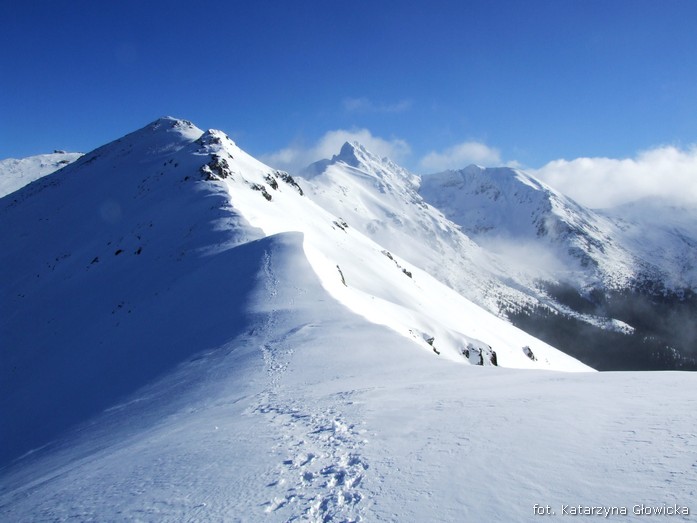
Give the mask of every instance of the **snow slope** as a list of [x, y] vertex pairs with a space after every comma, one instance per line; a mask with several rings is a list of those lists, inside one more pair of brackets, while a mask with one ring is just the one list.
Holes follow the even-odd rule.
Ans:
[[640, 259], [645, 260], [646, 277], [652, 276], [661, 281], [670, 289], [697, 289], [697, 209], [675, 204], [659, 198], [645, 198], [618, 207], [599, 211], [613, 220], [621, 231], [623, 242], [633, 252], [640, 253]]
[[19, 189], [35, 180], [53, 172], [77, 160], [83, 154], [77, 153], [57, 152], [50, 154], [45, 154], [19, 159], [11, 159], [0, 160], [0, 198]]
[[634, 276], [635, 261], [633, 255], [618, 242], [617, 230], [611, 220], [583, 207], [535, 178], [517, 169], [507, 168], [485, 168], [472, 165], [458, 171], [448, 171], [423, 177], [420, 192], [424, 199], [440, 209], [469, 235], [488, 248], [512, 258], [536, 258], [533, 263], [528, 264], [529, 269], [537, 268], [537, 276], [549, 279], [573, 279], [581, 288], [600, 284], [610, 287], [624, 287]]
[[510, 168], [486, 168], [473, 165], [457, 171], [447, 171], [422, 177], [419, 193], [485, 248], [511, 257], [534, 258], [538, 277], [569, 282], [581, 289], [601, 288], [622, 289], [648, 279], [662, 282], [670, 290], [697, 287], [697, 279], [690, 259], [697, 257], [694, 229], [697, 222], [686, 209], [682, 212], [679, 227], [675, 223], [677, 214], [666, 205], [647, 201], [633, 203], [617, 209], [593, 210], [582, 206], [525, 172]]
[[[86, 155], [74, 164], [0, 200], [1, 279], [0, 324], [0, 519], [10, 521], [118, 520], [331, 521], [533, 521], [533, 504], [614, 504], [688, 504], [694, 491], [695, 413], [692, 373], [574, 373], [468, 365], [461, 351], [495, 348], [501, 366], [588, 371], [585, 366], [486, 312], [366, 236], [307, 197], [293, 179], [258, 162], [217, 131], [202, 132], [189, 122], [165, 118]], [[535, 354], [534, 362], [522, 349], [527, 345]]]
[[509, 168], [484, 168], [474, 165], [464, 169], [423, 176], [419, 192], [424, 199], [438, 208], [487, 251], [498, 254], [521, 269], [508, 271], [514, 281], [538, 302], [511, 311], [508, 317], [527, 330], [599, 369], [608, 370], [646, 369], [697, 369], [697, 325], [695, 321], [697, 280], [694, 261], [697, 257], [697, 220], [694, 212], [649, 199], [614, 209], [594, 210], [586, 208], [522, 171]]
[[[499, 365], [526, 368], [542, 367], [563, 370], [584, 370], [585, 366], [480, 308], [425, 272], [410, 265], [358, 231], [347, 221], [328, 212], [306, 196], [302, 189], [288, 174], [273, 170], [246, 154], [222, 133], [210, 130], [202, 139], [221, 171], [218, 175], [229, 192], [232, 205], [252, 225], [261, 229], [267, 235], [300, 230], [304, 235], [303, 247], [310, 263], [329, 293], [353, 311], [376, 323], [389, 326], [407, 338], [416, 340], [424, 349], [457, 362], [463, 362], [463, 351], [469, 347], [478, 352], [480, 348], [487, 352], [492, 348], [496, 351]], [[540, 357], [533, 361], [522, 350], [528, 345]]]
[[499, 257], [493, 256], [460, 231], [460, 227], [448, 219], [437, 209], [425, 202], [418, 192], [420, 179], [401, 168], [388, 159], [375, 156], [358, 143], [345, 143], [339, 154], [328, 160], [322, 160], [308, 167], [302, 174], [301, 184], [310, 198], [336, 215], [342, 217], [355, 228], [375, 241], [436, 278], [469, 299], [495, 313], [509, 307], [513, 308], [534, 301], [533, 281], [520, 273], [513, 276], [512, 267]]
[[694, 515], [696, 416], [693, 373], [630, 373], [576, 374], [457, 366], [413, 348], [407, 356], [405, 342], [392, 332], [352, 315], [325, 294], [304, 260], [297, 236], [283, 235], [258, 242], [266, 270], [258, 274], [258, 293], [249, 330], [220, 349], [181, 363], [172, 373], [136, 393], [53, 446], [26, 457], [3, 474], [0, 493], [0, 516], [10, 521], [120, 520], [205, 521], [535, 521], [533, 505], [550, 505], [559, 516], [563, 505], [616, 506], [621, 507], [687, 505]]
[[[64, 169], [39, 180], [0, 200], [0, 236], [3, 244], [0, 313], [0, 355], [3, 364], [0, 373], [0, 404], [5, 422], [0, 427], [0, 462], [43, 444], [69, 426], [108, 407], [120, 397], [145, 384], [176, 363], [209, 347], [217, 348], [241, 326], [235, 323], [236, 312], [243, 308], [248, 274], [235, 272], [239, 263], [231, 253], [212, 256], [208, 249], [222, 250], [226, 245], [237, 245], [262, 235], [247, 226], [229, 208], [226, 192], [214, 185], [184, 181], [185, 172], [195, 173], [202, 162], [195, 154], [182, 154], [172, 161], [172, 153], [179, 149], [196, 150], [195, 138], [201, 133], [183, 123], [160, 122], [93, 152]], [[241, 299], [227, 298], [233, 320], [224, 331], [215, 327], [223, 318], [212, 313], [228, 293]], [[221, 285], [195, 293], [197, 282], [208, 272], [222, 277], [221, 271], [231, 272]], [[186, 322], [185, 330], [176, 326]]]

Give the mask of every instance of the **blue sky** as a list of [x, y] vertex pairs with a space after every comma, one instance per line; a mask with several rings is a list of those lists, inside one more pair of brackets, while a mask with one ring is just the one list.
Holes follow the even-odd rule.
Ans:
[[642, 151], [668, 145], [687, 152], [697, 140], [697, 1], [591, 0], [444, 1], [410, 2], [357, 0], [352, 2], [321, 1], [83, 2], [3, 2], [0, 8], [0, 158], [25, 156], [58, 149], [86, 151], [140, 127], [164, 114], [190, 119], [200, 127], [222, 129], [254, 156], [296, 163], [325, 152], [338, 138], [359, 136], [418, 173], [454, 162], [509, 163], [537, 169], [556, 159], [597, 158], [634, 158]]

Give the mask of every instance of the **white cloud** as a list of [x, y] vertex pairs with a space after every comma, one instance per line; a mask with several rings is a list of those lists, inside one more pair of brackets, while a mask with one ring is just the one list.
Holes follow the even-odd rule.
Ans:
[[442, 171], [449, 169], [459, 169], [471, 164], [476, 164], [486, 166], [498, 166], [502, 165], [502, 160], [498, 149], [490, 147], [483, 143], [474, 141], [467, 141], [448, 148], [441, 152], [431, 151], [422, 158], [420, 162], [420, 167], [424, 170], [430, 172]]
[[657, 196], [677, 202], [697, 204], [697, 144], [687, 149], [682, 149], [672, 146], [662, 146], [641, 152], [634, 158], [621, 159], [603, 158], [579, 158], [569, 161], [561, 159], [550, 162], [538, 170], [529, 170], [536, 176], [584, 205], [595, 208], [610, 207], [649, 196]]
[[360, 98], [347, 98], [343, 100], [343, 105], [346, 110], [352, 112], [367, 112], [390, 113], [399, 113], [404, 112], [410, 109], [412, 105], [412, 100], [402, 100], [392, 104], [379, 103], [374, 102], [367, 98], [362, 97]]
[[342, 146], [346, 142], [356, 141], [365, 146], [368, 150], [381, 157], [388, 157], [398, 163], [403, 160], [410, 154], [411, 150], [407, 142], [401, 139], [385, 139], [374, 135], [367, 129], [361, 129], [351, 130], [339, 129], [326, 132], [314, 145], [307, 146], [297, 143], [272, 153], [261, 155], [260, 159], [270, 166], [292, 172], [297, 172], [312, 163], [322, 159], [330, 159], [333, 155], [338, 154]]

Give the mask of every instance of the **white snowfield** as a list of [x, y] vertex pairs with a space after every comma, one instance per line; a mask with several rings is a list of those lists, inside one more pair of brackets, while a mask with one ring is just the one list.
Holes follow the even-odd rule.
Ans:
[[[84, 156], [73, 164], [0, 199], [0, 265], [0, 521], [537, 521], [536, 507], [548, 507], [560, 518], [576, 508], [611, 507], [628, 511], [628, 516], [609, 516], [618, 521], [664, 520], [635, 514], [636, 506], [682, 511], [670, 520], [692, 521], [695, 509], [697, 437], [696, 376], [689, 373], [594, 373], [584, 365], [488, 313], [353, 227], [350, 218], [337, 216], [313, 202], [291, 178], [254, 160], [217, 130], [204, 133], [188, 122], [165, 118]], [[475, 365], [480, 353], [488, 359], [494, 349], [499, 367]]]
[[83, 154], [79, 153], [71, 153], [60, 151], [56, 151], [55, 153], [39, 155], [20, 159], [8, 159], [0, 160], [0, 198], [19, 189], [24, 186], [63, 167], [77, 160]]

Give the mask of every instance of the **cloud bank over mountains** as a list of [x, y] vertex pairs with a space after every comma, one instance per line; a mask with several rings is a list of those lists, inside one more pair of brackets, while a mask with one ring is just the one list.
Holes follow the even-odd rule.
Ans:
[[599, 157], [568, 160], [561, 159], [552, 161], [538, 170], [528, 169], [536, 176], [586, 206], [597, 208], [612, 207], [647, 197], [656, 196], [681, 204], [697, 205], [697, 144], [684, 149], [673, 146], [661, 146], [640, 152], [633, 158], [618, 159]]
[[330, 158], [347, 141], [358, 141], [381, 157], [388, 157], [395, 162], [416, 170], [420, 174], [428, 174], [451, 169], [460, 169], [472, 163], [486, 167], [505, 166], [522, 168], [582, 204], [594, 208], [606, 208], [650, 197], [658, 197], [684, 206], [697, 204], [697, 144], [682, 148], [670, 144], [641, 151], [631, 158], [583, 157], [572, 159], [555, 159], [539, 168], [524, 167], [514, 159], [506, 159], [500, 150], [481, 141], [467, 140], [438, 151], [432, 150], [416, 159], [411, 146], [406, 140], [397, 137], [387, 138], [377, 136], [366, 128], [352, 129], [340, 129], [329, 131], [312, 144], [297, 142], [277, 151], [260, 156], [264, 162], [280, 169], [297, 172], [316, 160]]

